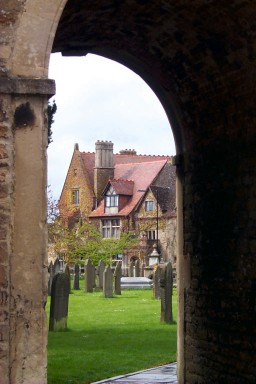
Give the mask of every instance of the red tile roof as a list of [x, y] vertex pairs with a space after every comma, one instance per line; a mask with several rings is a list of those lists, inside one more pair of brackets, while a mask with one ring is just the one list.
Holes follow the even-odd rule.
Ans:
[[[114, 154], [114, 165], [121, 164], [141, 163], [148, 162], [164, 160], [170, 160], [171, 158], [170, 156], [148, 155], [126, 154]], [[95, 157], [95, 153], [93, 152], [80, 152], [83, 162], [85, 172], [88, 176], [91, 187], [93, 191], [94, 185], [94, 175]], [[116, 175], [115, 173], [115, 177], [116, 179]]]
[[117, 180], [115, 179], [111, 179], [109, 183], [112, 185], [117, 194], [121, 195], [132, 196], [134, 187], [134, 181], [130, 180], [125, 180], [121, 179]]
[[[102, 200], [98, 207], [90, 214], [90, 217], [111, 216], [126, 216], [130, 214], [138, 204], [151, 184], [167, 162], [168, 157], [164, 160], [162, 156], [153, 156], [157, 159], [154, 161], [146, 161], [146, 160], [139, 162], [134, 162], [123, 164], [116, 162], [114, 176], [115, 179], [130, 180], [134, 182], [133, 194], [128, 204], [121, 210], [116, 214], [104, 214], [104, 200]], [[133, 155], [134, 157], [138, 157], [137, 155]]]

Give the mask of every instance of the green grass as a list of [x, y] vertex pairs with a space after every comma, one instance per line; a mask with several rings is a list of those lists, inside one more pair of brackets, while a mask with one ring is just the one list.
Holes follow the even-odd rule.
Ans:
[[[82, 291], [73, 291], [69, 298], [68, 330], [64, 332], [49, 332], [48, 345], [48, 384], [84, 384], [119, 375], [167, 363], [176, 360], [176, 322], [172, 324], [165, 324], [160, 322], [160, 300], [153, 300], [151, 290], [123, 290], [122, 295], [111, 298], [104, 298], [101, 292], [86, 293]], [[176, 312], [177, 303], [176, 292], [174, 291], [173, 303], [174, 315], [176, 321]], [[50, 304], [48, 299], [47, 308], [48, 313]]]

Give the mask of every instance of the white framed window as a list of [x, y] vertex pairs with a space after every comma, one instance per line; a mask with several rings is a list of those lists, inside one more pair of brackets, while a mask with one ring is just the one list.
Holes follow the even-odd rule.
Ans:
[[111, 185], [109, 189], [106, 193], [105, 196], [105, 205], [104, 210], [105, 208], [105, 213], [117, 213], [118, 211], [119, 200], [119, 196], [115, 191]]
[[113, 195], [111, 196], [106, 196], [105, 199], [105, 206], [108, 207], [118, 207], [118, 195]]
[[72, 192], [72, 204], [75, 205], [79, 205], [79, 189], [73, 189]]
[[103, 219], [101, 222], [102, 234], [102, 238], [120, 238], [120, 220], [118, 219]]
[[153, 211], [154, 209], [154, 201], [152, 200], [146, 200], [145, 203], [145, 211], [148, 212]]
[[119, 197], [116, 193], [112, 186], [111, 185], [105, 196], [105, 206], [108, 207], [118, 207], [118, 197]]
[[156, 230], [149, 230], [147, 231], [146, 232], [148, 241], [149, 240], [156, 240], [157, 238], [156, 234]]

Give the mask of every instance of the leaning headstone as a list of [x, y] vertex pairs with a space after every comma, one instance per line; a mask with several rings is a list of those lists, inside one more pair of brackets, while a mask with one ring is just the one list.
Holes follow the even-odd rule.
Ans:
[[69, 294], [70, 288], [70, 283], [68, 275], [65, 273], [59, 273], [54, 276], [52, 283], [51, 301], [50, 308], [49, 331], [63, 331], [67, 329], [68, 309]]
[[57, 257], [54, 262], [54, 275], [55, 275], [61, 271], [61, 263], [58, 257]]
[[138, 258], [135, 262], [134, 273], [134, 277], [140, 277], [140, 261]]
[[161, 269], [159, 265], [156, 265], [155, 269], [154, 267], [153, 278], [153, 295], [154, 299], [160, 299], [161, 297], [160, 279], [161, 277]]
[[115, 269], [114, 274], [114, 291], [116, 295], [121, 295], [121, 285], [122, 269], [121, 262], [118, 262]]
[[106, 298], [113, 297], [113, 275], [110, 266], [108, 265], [105, 269], [103, 276], [103, 293]]
[[80, 268], [78, 264], [77, 263], [74, 267], [74, 276], [73, 289], [76, 290], [80, 290], [79, 281], [80, 272]]
[[134, 277], [134, 265], [135, 267], [134, 262], [132, 259], [130, 262], [129, 269], [129, 273], [128, 271], [129, 277]]
[[49, 277], [48, 280], [48, 294], [50, 297], [51, 293], [52, 282], [54, 275], [54, 266], [52, 262], [50, 262], [50, 264], [48, 268]]
[[103, 277], [104, 271], [106, 266], [104, 261], [102, 260], [100, 260], [98, 266], [98, 287], [101, 291], [103, 288]]
[[85, 263], [85, 275], [84, 273], [85, 279], [85, 292], [90, 293], [92, 294], [95, 283], [95, 268], [92, 263], [90, 259], [87, 259]]
[[167, 262], [169, 263], [165, 264], [161, 271], [160, 285], [161, 289], [161, 321], [166, 323], [170, 323], [173, 321], [172, 306], [172, 298], [173, 284], [172, 267], [171, 262]]

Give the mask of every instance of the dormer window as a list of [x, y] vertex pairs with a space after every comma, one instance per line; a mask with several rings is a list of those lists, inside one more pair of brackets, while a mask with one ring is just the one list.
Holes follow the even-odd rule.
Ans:
[[114, 213], [118, 212], [119, 195], [116, 193], [112, 186], [110, 186], [110, 187], [106, 193], [105, 196], [105, 212], [108, 213]]

